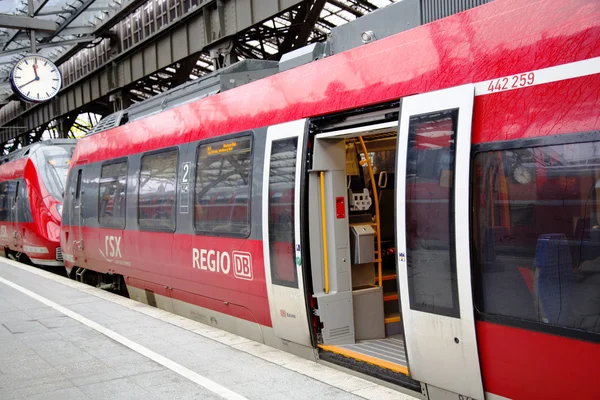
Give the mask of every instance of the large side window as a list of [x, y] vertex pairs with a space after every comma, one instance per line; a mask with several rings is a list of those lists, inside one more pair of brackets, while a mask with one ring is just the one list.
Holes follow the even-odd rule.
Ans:
[[294, 248], [295, 242], [294, 215], [295, 211], [295, 180], [296, 172], [297, 138], [291, 138], [273, 141], [270, 160], [269, 183], [269, 197], [268, 201], [269, 211], [268, 219], [269, 229], [270, 258], [272, 282], [283, 286], [298, 287], [298, 279], [296, 271], [295, 254]]
[[0, 182], [0, 221], [9, 221], [10, 209], [10, 205], [8, 189], [8, 182]]
[[199, 146], [196, 173], [195, 198], [195, 228], [198, 233], [236, 237], [248, 237], [250, 233], [250, 208], [252, 135], [247, 135]]
[[[99, 221], [101, 227], [123, 228], [125, 225], [125, 206], [126, 192], [127, 170], [127, 161], [114, 163], [102, 165], [99, 189]], [[78, 176], [76, 197], [79, 197], [81, 169]]]
[[520, 148], [476, 153], [474, 166], [473, 211], [473, 248], [477, 286], [476, 295], [477, 308], [484, 313], [521, 319], [539, 323], [600, 333], [600, 142], [587, 142]]
[[171, 231], [175, 231], [177, 162], [178, 160], [178, 152], [176, 149], [143, 156], [141, 163], [140, 179], [139, 183], [138, 216], [140, 228], [146, 230]]

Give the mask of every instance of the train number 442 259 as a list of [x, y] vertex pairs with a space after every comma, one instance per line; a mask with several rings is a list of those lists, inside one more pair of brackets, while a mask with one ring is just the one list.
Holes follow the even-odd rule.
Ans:
[[491, 93], [496, 92], [513, 89], [520, 88], [527, 86], [533, 85], [535, 81], [535, 76], [534, 72], [529, 72], [496, 79], [490, 81], [487, 91]]

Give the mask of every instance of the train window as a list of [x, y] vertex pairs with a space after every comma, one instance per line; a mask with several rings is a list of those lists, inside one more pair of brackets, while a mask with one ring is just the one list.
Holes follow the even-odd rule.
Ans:
[[196, 173], [195, 198], [195, 229], [199, 233], [237, 237], [248, 237], [250, 233], [251, 152], [252, 144], [252, 135], [248, 135], [199, 145]]
[[41, 159], [39, 163], [42, 179], [50, 193], [56, 200], [63, 200], [64, 193], [64, 189], [71, 160], [76, 145], [56, 145], [52, 146], [45, 146], [40, 149]]
[[294, 214], [295, 210], [295, 189], [297, 137], [273, 141], [270, 162], [269, 184], [268, 217], [271, 273], [272, 283], [297, 288], [298, 282], [294, 248], [295, 244]]
[[144, 230], [175, 231], [176, 189], [178, 150], [177, 149], [143, 156], [141, 164], [138, 204], [138, 215], [139, 227]]
[[[99, 189], [99, 221], [101, 227], [124, 228], [125, 224], [125, 206], [126, 192], [127, 170], [127, 161], [114, 163], [102, 165]], [[80, 183], [81, 169], [78, 174], [78, 186]]]
[[9, 191], [9, 186], [7, 181], [0, 183], [0, 221], [9, 221], [10, 210]]
[[460, 317], [456, 271], [456, 259], [454, 241], [454, 220], [453, 205], [454, 201], [453, 178], [455, 163], [457, 109], [410, 117], [409, 128], [406, 179], [406, 251], [410, 305], [411, 309], [453, 317]]
[[32, 222], [33, 220], [32, 216], [30, 203], [27, 188], [27, 184], [23, 181], [19, 186], [19, 192], [18, 197], [19, 205], [17, 209], [18, 213], [17, 217], [19, 222]]
[[484, 313], [523, 319], [539, 323], [600, 333], [600, 142], [585, 142], [484, 152], [476, 154], [474, 163], [473, 212], [473, 259], [475, 266], [477, 308]]

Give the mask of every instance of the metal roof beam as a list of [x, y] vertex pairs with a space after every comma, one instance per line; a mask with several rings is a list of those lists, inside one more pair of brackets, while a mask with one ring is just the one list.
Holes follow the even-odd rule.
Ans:
[[[61, 7], [46, 7], [36, 15], [41, 16], [45, 16], [65, 14], [70, 14], [74, 11]], [[94, 6], [90, 6], [92, 7], [88, 7], [87, 11], [90, 12], [105, 11], [111, 7]]]
[[55, 29], [54, 35], [52, 35], [48, 38], [44, 39], [45, 43], [49, 41], [57, 35], [59, 34], [80, 15], [84, 12], [93, 4], [95, 0], [79, 0], [83, 1], [82, 5], [78, 8], [64, 21]]
[[[39, 13], [49, 0], [41, 0], [36, 6], [34, 9], [33, 14], [33, 16], [35, 16]], [[9, 43], [10, 44], [14, 38], [20, 31], [18, 31], [14, 33], [8, 41], [7, 44], [4, 45], [3, 50], [5, 50]]]
[[[36, 48], [48, 48], [64, 46], [70, 46], [70, 45], [93, 41], [95, 37], [91, 36], [87, 36], [85, 37], [68, 40], [46, 43], [38, 44]], [[13, 55], [30, 50], [30, 46], [23, 46], [18, 48], [6, 51], [0, 53], [2, 56]]]
[[[93, 33], [94, 28], [90, 26], [79, 26], [77, 27], [70, 27], [63, 30], [62, 35], [88, 35]], [[25, 32], [19, 32], [11, 38], [6, 40], [0, 41], [0, 46], [8, 45], [10, 41], [14, 41], [29, 40], [30, 36]], [[42, 38], [46, 38], [52, 35], [46, 32], [41, 32], [36, 34], [36, 37]]]
[[47, 20], [33, 18], [22, 16], [18, 16], [6, 14], [0, 14], [0, 27], [12, 29], [23, 29], [43, 31], [53, 32], [57, 31], [57, 27], [55, 22]]

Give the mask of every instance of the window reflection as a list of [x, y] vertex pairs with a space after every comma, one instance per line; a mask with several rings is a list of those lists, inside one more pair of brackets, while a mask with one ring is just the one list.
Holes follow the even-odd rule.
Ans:
[[475, 263], [480, 285], [477, 295], [477, 305], [483, 312], [556, 325], [600, 332], [600, 201], [600, 143], [579, 143], [488, 152], [476, 154], [474, 167], [475, 177], [473, 208]]

